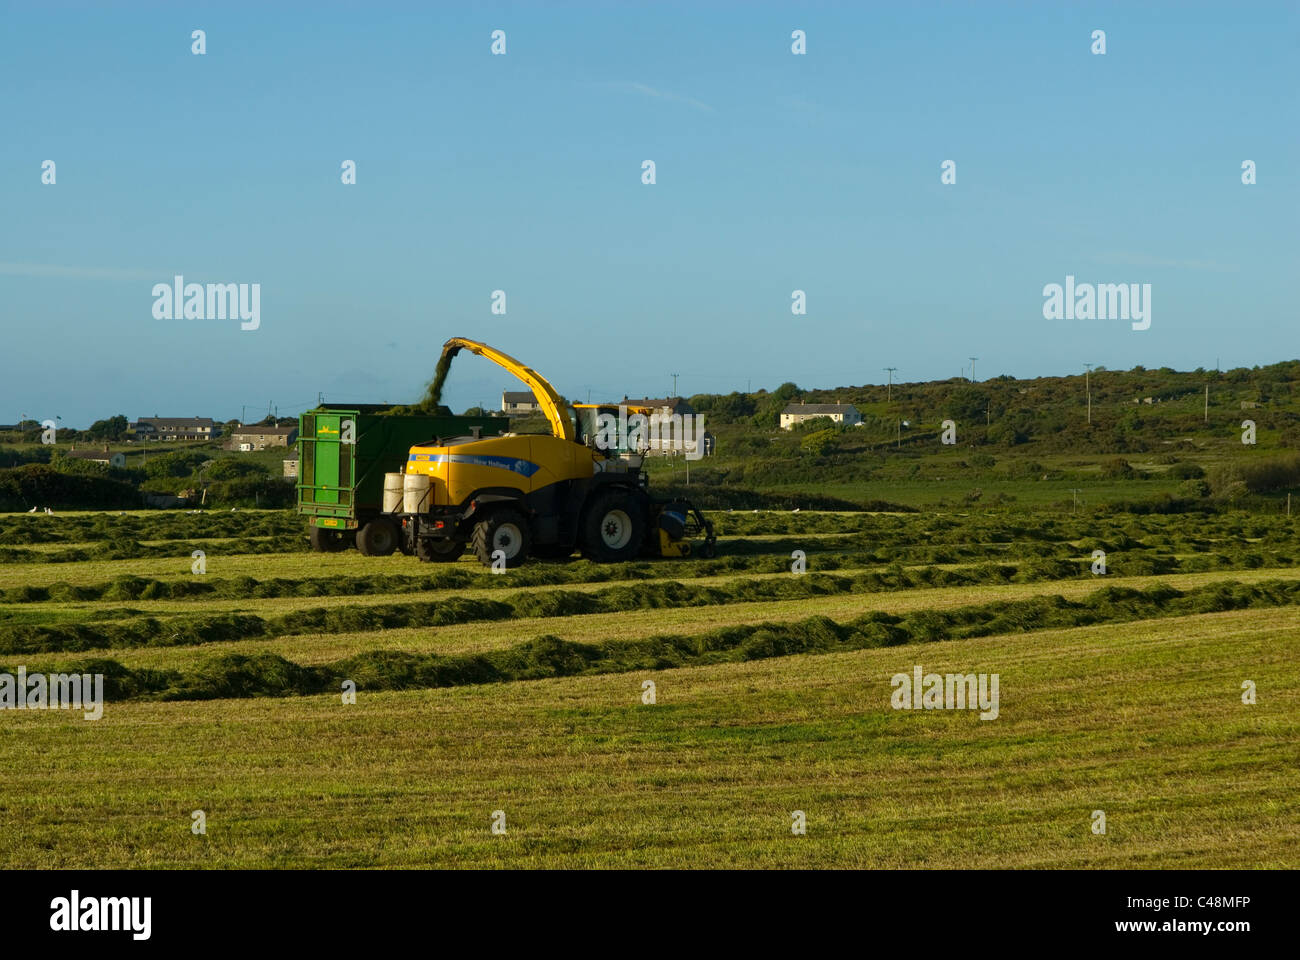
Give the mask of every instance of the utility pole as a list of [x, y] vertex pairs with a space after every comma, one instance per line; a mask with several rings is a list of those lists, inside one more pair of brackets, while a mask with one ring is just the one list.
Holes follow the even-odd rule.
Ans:
[[1073, 495], [1074, 504], [1073, 505], [1073, 512], [1077, 512], [1078, 506], [1078, 492], [1080, 492], [1079, 488], [1072, 488], [1071, 491]]
[[1204, 422], [1208, 423], [1208, 395], [1209, 385], [1207, 382], [1205, 389], [1204, 414]]
[[675, 399], [677, 396], [677, 379], [679, 375], [675, 373], [670, 374], [673, 378], [673, 393], [672, 395]]
[[891, 401], [892, 397], [892, 373], [899, 369], [896, 367], [885, 367], [884, 370], [888, 373], [887, 396], [887, 403]]
[[978, 358], [973, 356], [968, 358], [971, 362], [971, 371], [970, 378], [972, 382], [975, 382], [975, 362]]
[[1091, 423], [1091, 406], [1090, 383], [1090, 370], [1094, 363], [1084, 362], [1086, 370], [1085, 379], [1087, 402], [1087, 421], [1090, 426]]
[[240, 426], [242, 427], [246, 422], [246, 405], [241, 406], [241, 411]]

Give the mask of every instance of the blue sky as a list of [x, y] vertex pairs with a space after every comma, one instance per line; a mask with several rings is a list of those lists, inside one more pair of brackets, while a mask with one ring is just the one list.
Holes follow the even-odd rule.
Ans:
[[[883, 381], [887, 364], [905, 381], [957, 376], [973, 354], [978, 377], [1065, 374], [1089, 361], [1110, 366], [1246, 366], [1295, 358], [1300, 149], [1299, 4], [738, 4], [122, 5], [4, 4], [0, 52], [0, 337], [4, 358], [0, 422], [57, 415], [74, 427], [111, 414], [232, 416], [297, 412], [316, 399], [402, 402], [418, 398], [447, 336], [480, 338], [535, 366], [571, 399], [668, 394], [676, 371], [682, 395], [796, 383], [809, 388]], [[1121, 320], [1044, 321], [1042, 288], [1070, 274], [1085, 283], [1152, 283], [1152, 328], [1138, 332]], [[232, 320], [155, 320], [151, 288], [179, 273], [191, 282], [261, 283], [261, 329], [245, 332]], [[453, 368], [447, 398], [458, 410], [519, 386], [487, 361], [463, 355]], [[807, 291], [807, 316], [790, 314], [792, 290]], [[507, 55], [490, 55], [492, 30], [506, 30]], [[807, 31], [807, 55], [790, 54], [793, 29]], [[1106, 30], [1107, 55], [1090, 54], [1092, 30]], [[1258, 184], [1242, 186], [1241, 161], [1256, 161]], [[207, 54], [191, 54], [191, 30], [206, 30]], [[342, 161], [357, 162], [357, 185], [340, 184]], [[494, 289], [506, 290], [507, 315], [489, 312]], [[957, 184], [940, 184], [941, 162], [957, 162]], [[41, 161], [57, 162], [57, 184], [41, 184]], [[644, 159], [656, 161], [657, 184], [640, 183]]]

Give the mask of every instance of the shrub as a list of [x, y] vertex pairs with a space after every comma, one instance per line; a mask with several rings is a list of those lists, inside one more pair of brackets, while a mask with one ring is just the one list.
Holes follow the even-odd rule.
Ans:
[[821, 429], [806, 435], [799, 444], [804, 451], [818, 457], [826, 455], [833, 447], [836, 436], [836, 429]]
[[217, 481], [224, 480], [233, 480], [255, 476], [268, 476], [269, 473], [265, 467], [258, 463], [239, 459], [234, 457], [226, 457], [218, 460], [205, 470], [204, 475], [205, 479]]
[[1101, 474], [1105, 479], [1132, 479], [1138, 475], [1137, 471], [1124, 458], [1114, 458], [1105, 462], [1102, 466]]

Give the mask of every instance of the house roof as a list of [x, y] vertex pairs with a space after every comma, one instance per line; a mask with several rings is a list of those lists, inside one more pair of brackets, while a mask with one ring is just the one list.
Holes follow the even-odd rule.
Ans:
[[503, 402], [510, 403], [537, 403], [534, 394], [530, 391], [503, 391]]
[[824, 415], [842, 414], [850, 411], [857, 412], [853, 404], [816, 403], [812, 404], [797, 403], [790, 403], [782, 412], [786, 414], [805, 415], [815, 416]]
[[675, 411], [681, 408], [688, 410], [692, 409], [688, 403], [681, 397], [663, 398], [650, 398], [630, 399], [625, 397], [621, 403], [631, 406], [644, 406], [657, 410], [665, 406]]
[[137, 424], [142, 423], [148, 424], [158, 429], [195, 429], [201, 427], [213, 427], [214, 421], [210, 418], [180, 418], [158, 417], [142, 417], [138, 419]]
[[298, 428], [294, 426], [250, 425], [235, 428], [232, 432], [232, 436], [255, 435], [287, 436], [292, 433], [296, 433]]

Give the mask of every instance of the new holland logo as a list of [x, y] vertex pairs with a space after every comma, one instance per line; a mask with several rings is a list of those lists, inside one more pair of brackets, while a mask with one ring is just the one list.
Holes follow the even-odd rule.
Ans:
[[481, 466], [508, 470], [529, 478], [541, 468], [538, 464], [522, 459], [500, 456], [457, 454], [411, 454], [408, 460], [429, 462]]

